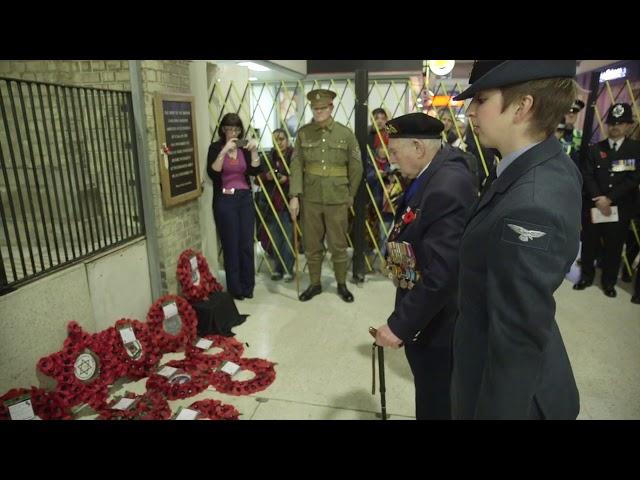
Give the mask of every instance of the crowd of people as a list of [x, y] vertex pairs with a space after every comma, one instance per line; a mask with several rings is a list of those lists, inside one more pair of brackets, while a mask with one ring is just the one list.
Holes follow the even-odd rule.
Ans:
[[[607, 139], [581, 149], [582, 133], [576, 125], [576, 114], [586, 105], [576, 97], [575, 61], [476, 61], [466, 90], [454, 100], [472, 99], [467, 109], [468, 125], [462, 125], [449, 108], [437, 118], [420, 112], [389, 119], [384, 109], [375, 108], [366, 152], [362, 152], [352, 131], [332, 118], [334, 91], [318, 89], [308, 93], [314, 121], [300, 128], [291, 147], [285, 130], [273, 131], [274, 148], [266, 165], [260, 165], [255, 140], [244, 140], [244, 128], [237, 114], [226, 114], [220, 123], [219, 138], [209, 149], [207, 170], [214, 184], [214, 217], [223, 248], [228, 290], [236, 299], [252, 298], [254, 283], [253, 235], [255, 222], [250, 176], [254, 176], [260, 188], [256, 203], [263, 228], [258, 230], [259, 240], [274, 262], [272, 280], [292, 281], [298, 217], [302, 223], [303, 247], [309, 270], [309, 283], [298, 299], [305, 302], [322, 293], [320, 278], [326, 242], [332, 260], [338, 295], [347, 303], [355, 300], [347, 285], [349, 212], [363, 177], [372, 192], [368, 218], [378, 226], [371, 247], [378, 247], [384, 257], [383, 270], [396, 286], [396, 298], [386, 322], [375, 331], [378, 346], [404, 349], [415, 380], [417, 419], [484, 418], [575, 419], [579, 412], [579, 395], [568, 356], [555, 319], [554, 293], [578, 260], [582, 275], [573, 288], [583, 290], [593, 283], [598, 265], [602, 270], [601, 283], [604, 294], [613, 298], [622, 263], [629, 278], [640, 248], [632, 220], [640, 214], [640, 172], [635, 165], [640, 155], [640, 142], [630, 137], [634, 122], [630, 104], [612, 104], [606, 117]], [[637, 272], [632, 302], [640, 303]], [[363, 171], [362, 153], [368, 157]]]

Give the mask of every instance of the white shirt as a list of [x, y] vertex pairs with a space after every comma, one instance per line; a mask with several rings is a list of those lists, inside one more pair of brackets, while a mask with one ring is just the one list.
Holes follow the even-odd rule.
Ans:
[[[624, 137], [617, 140], [609, 139], [608, 138], [609, 144], [611, 149], [615, 151], [619, 150], [624, 140]], [[617, 143], [617, 147], [616, 145]]]

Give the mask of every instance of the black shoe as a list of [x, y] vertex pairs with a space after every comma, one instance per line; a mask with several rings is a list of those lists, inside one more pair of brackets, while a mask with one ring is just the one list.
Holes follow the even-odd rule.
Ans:
[[606, 296], [608, 297], [615, 298], [617, 295], [617, 293], [614, 287], [603, 287], [603, 290]]
[[299, 300], [304, 302], [309, 300], [322, 292], [322, 289], [321, 285], [311, 285], [299, 296]]
[[283, 274], [279, 272], [273, 272], [275, 273], [271, 274], [271, 280], [273, 281], [277, 281], [282, 279], [283, 278]]
[[625, 269], [622, 273], [621, 277], [621, 281], [627, 283], [631, 283], [632, 279], [632, 277]]
[[338, 293], [339, 295], [344, 301], [349, 303], [354, 301], [354, 297], [353, 296], [349, 291], [346, 286], [346, 284], [338, 284]]
[[232, 297], [236, 300], [244, 300], [245, 297], [241, 295], [231, 294]]
[[253, 293], [247, 293], [249, 294], [245, 294], [244, 297], [250, 299], [254, 298], [253, 297]]
[[631, 303], [638, 304], [640, 304], [640, 294], [632, 296], [631, 301]]
[[583, 290], [588, 287], [592, 285], [593, 281], [591, 280], [587, 280], [581, 279], [578, 283], [573, 286], [574, 291], [575, 290]]

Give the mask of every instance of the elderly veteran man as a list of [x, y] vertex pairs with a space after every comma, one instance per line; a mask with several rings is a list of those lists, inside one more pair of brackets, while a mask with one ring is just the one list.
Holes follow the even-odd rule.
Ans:
[[377, 329], [376, 343], [382, 346], [396, 348], [404, 344], [406, 355], [414, 377], [416, 410], [416, 419], [450, 419], [451, 342], [456, 314], [459, 245], [468, 212], [476, 196], [472, 175], [461, 150], [442, 143], [441, 136], [444, 126], [440, 120], [421, 113], [412, 113], [388, 121], [390, 162], [398, 166], [403, 175], [413, 180], [401, 200], [387, 246], [386, 269], [397, 288], [394, 308], [385, 325]]

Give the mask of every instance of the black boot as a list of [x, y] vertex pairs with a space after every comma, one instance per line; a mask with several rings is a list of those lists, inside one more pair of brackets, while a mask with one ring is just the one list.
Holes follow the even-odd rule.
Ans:
[[574, 290], [583, 290], [588, 287], [592, 285], [593, 281], [593, 280], [580, 279], [580, 281], [576, 284], [573, 287]]
[[339, 295], [344, 301], [349, 303], [354, 301], [354, 297], [353, 296], [349, 291], [346, 286], [346, 284], [338, 284], [338, 293]]
[[603, 290], [606, 296], [608, 297], [615, 298], [617, 295], [617, 293], [614, 287], [612, 286], [608, 286], [610, 287], [603, 287]]
[[321, 293], [322, 291], [321, 285], [314, 285], [312, 284], [299, 296], [299, 300], [304, 302], [309, 300], [315, 296]]

